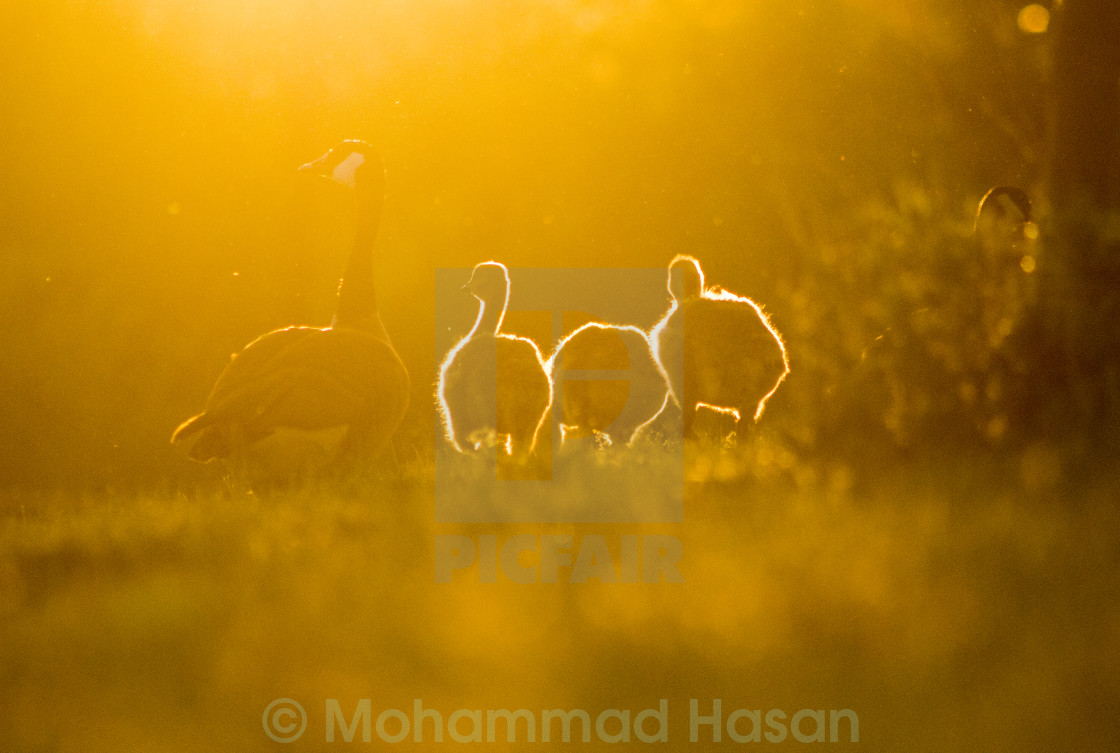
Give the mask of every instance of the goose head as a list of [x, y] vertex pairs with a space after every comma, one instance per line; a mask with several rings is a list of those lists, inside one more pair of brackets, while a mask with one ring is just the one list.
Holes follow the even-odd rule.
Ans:
[[358, 140], [345, 140], [329, 150], [321, 157], [300, 167], [299, 171], [306, 174], [322, 176], [356, 192], [359, 196], [379, 201], [385, 196], [385, 168], [380, 154], [368, 143]]
[[701, 297], [704, 287], [704, 278], [699, 262], [693, 257], [686, 255], [677, 255], [669, 264], [668, 289], [673, 299], [677, 302]]

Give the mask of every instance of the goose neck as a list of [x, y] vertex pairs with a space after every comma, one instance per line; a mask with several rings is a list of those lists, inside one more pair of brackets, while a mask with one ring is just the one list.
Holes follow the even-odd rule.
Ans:
[[380, 222], [380, 203], [375, 201], [371, 207], [369, 200], [359, 194], [357, 220], [354, 240], [339, 288], [339, 297], [335, 325], [365, 329], [383, 330], [380, 321], [374, 283], [374, 250]]
[[508, 294], [508, 290], [505, 299], [498, 301], [491, 299], [480, 299], [479, 312], [475, 324], [470, 333], [472, 337], [478, 335], [489, 335], [496, 336], [499, 332], [502, 321], [504, 317]]

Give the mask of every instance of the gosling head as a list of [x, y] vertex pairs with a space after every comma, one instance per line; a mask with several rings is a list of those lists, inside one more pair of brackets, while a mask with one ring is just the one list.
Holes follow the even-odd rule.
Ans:
[[704, 283], [704, 278], [699, 262], [693, 257], [685, 255], [676, 255], [669, 265], [668, 290], [675, 301], [682, 301], [700, 297], [703, 291]]
[[370, 193], [377, 197], [384, 196], [385, 170], [381, 156], [372, 146], [365, 142], [357, 140], [344, 140], [321, 157], [300, 167], [299, 172], [328, 178], [341, 185], [362, 193]]
[[508, 295], [509, 285], [508, 270], [503, 264], [493, 261], [488, 261], [476, 265], [472, 272], [471, 278], [462, 288], [484, 303], [495, 303], [502, 302], [504, 308], [504, 302]]

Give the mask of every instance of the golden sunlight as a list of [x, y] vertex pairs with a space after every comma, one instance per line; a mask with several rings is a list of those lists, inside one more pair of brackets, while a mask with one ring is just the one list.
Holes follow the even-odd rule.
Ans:
[[348, 743], [486, 740], [486, 750], [640, 751], [656, 726], [671, 750], [735, 750], [738, 742], [827, 742], [841, 718], [844, 748], [875, 751], [1120, 750], [1120, 684], [1120, 605], [1115, 572], [1120, 556], [1120, 256], [1120, 53], [1120, 0], [661, 0], [0, 0], [4, 84], [0, 146], [0, 752], [266, 751], [306, 733], [290, 750], [349, 750]]

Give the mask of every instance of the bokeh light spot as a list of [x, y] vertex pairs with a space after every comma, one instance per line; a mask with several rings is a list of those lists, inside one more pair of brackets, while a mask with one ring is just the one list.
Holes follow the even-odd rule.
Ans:
[[1026, 255], [1021, 258], [1020, 266], [1024, 273], [1032, 273], [1036, 267], [1036, 261], [1031, 255]]
[[1046, 32], [1048, 28], [1050, 17], [1049, 11], [1043, 6], [1039, 4], [1031, 4], [1022, 8], [1018, 15], [1018, 25], [1020, 30], [1025, 33], [1037, 34]]

